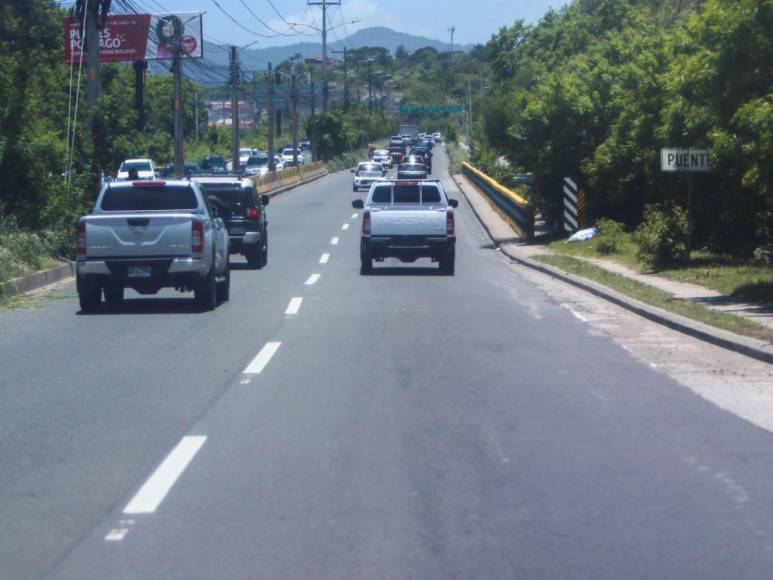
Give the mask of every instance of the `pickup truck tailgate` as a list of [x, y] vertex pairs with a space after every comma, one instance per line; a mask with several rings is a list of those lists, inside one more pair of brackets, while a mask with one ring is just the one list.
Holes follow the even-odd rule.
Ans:
[[387, 210], [371, 209], [371, 236], [446, 236], [446, 209], [407, 208], [391, 208]]
[[129, 214], [118, 216], [95, 215], [85, 218], [86, 231], [87, 258], [172, 257], [186, 256], [192, 254], [192, 215], [188, 213], [177, 214], [172, 213]]

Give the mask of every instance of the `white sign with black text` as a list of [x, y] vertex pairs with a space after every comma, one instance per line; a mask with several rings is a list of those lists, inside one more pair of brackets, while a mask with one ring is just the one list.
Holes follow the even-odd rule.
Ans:
[[661, 171], [666, 172], [707, 172], [711, 171], [711, 159], [708, 150], [704, 149], [679, 149], [663, 148], [661, 151]]

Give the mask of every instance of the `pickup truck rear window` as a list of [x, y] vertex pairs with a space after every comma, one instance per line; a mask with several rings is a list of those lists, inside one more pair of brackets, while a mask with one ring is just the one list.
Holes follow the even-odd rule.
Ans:
[[223, 202], [231, 204], [235, 203], [244, 204], [251, 204], [253, 190], [249, 188], [244, 188], [239, 184], [228, 184], [200, 183], [201, 187], [207, 195], [215, 196]]
[[380, 204], [402, 203], [409, 204], [438, 204], [442, 202], [442, 199], [439, 188], [433, 184], [423, 184], [421, 185], [385, 185], [377, 186], [374, 190], [371, 203]]
[[104, 211], [159, 211], [182, 210], [192, 210], [198, 208], [198, 202], [194, 191], [189, 187], [149, 187], [135, 186], [132, 187], [108, 188], [103, 197], [100, 208]]
[[394, 187], [394, 203], [419, 204], [420, 202], [420, 191], [418, 185], [400, 185]]

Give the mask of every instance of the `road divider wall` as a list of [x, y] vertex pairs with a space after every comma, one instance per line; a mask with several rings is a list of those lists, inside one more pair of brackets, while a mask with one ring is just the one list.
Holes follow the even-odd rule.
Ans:
[[469, 163], [465, 162], [462, 165], [462, 173], [473, 185], [493, 203], [495, 207], [511, 225], [522, 239], [531, 240], [534, 236], [534, 221], [535, 211], [534, 206], [515, 191], [507, 188]]
[[250, 177], [255, 183], [259, 193], [263, 194], [272, 192], [277, 189], [301, 182], [309, 178], [316, 177], [326, 171], [324, 164], [318, 161], [267, 174], [260, 177]]

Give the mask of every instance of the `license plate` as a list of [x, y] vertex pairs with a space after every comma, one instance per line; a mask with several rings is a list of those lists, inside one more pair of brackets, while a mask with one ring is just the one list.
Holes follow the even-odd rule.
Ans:
[[245, 227], [239, 226], [231, 226], [228, 232], [232, 235], [241, 235], [245, 233]]
[[127, 274], [129, 278], [146, 278], [151, 277], [151, 266], [128, 266]]

